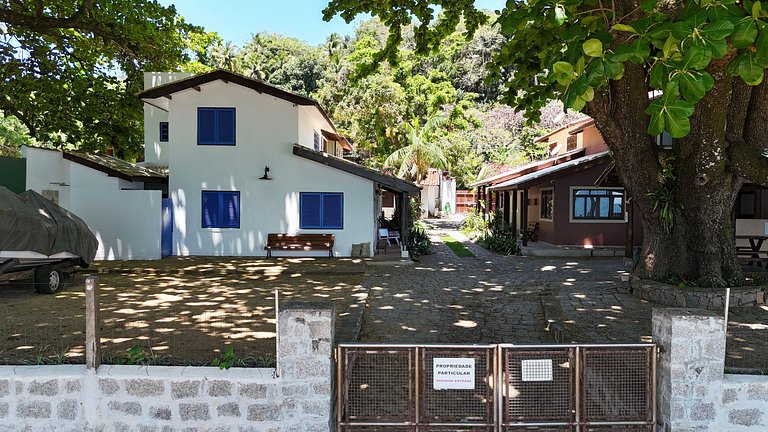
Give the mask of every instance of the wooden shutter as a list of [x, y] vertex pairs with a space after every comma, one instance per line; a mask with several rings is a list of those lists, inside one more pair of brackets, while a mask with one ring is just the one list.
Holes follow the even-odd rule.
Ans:
[[322, 206], [321, 208], [322, 196], [318, 193], [300, 193], [300, 228], [305, 229], [317, 229], [322, 227], [322, 220], [321, 216]]
[[217, 227], [219, 223], [219, 197], [216, 192], [202, 191], [202, 227], [204, 228]]
[[217, 109], [217, 124], [218, 128], [217, 133], [217, 143], [227, 145], [235, 145], [235, 109], [233, 108]]
[[323, 228], [332, 229], [339, 229], [343, 228], [343, 194], [339, 193], [332, 193], [328, 194], [323, 194], [322, 207], [322, 224]]
[[221, 227], [239, 228], [240, 224], [239, 193], [240, 192], [220, 192], [221, 200]]
[[572, 151], [577, 149], [577, 135], [571, 135], [567, 137], [567, 144], [566, 151]]
[[216, 112], [214, 109], [206, 108], [198, 108], [198, 144], [216, 144]]

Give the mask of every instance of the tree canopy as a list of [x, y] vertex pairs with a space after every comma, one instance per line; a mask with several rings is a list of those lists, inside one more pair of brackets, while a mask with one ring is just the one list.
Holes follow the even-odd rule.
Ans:
[[[763, 74], [768, 62], [768, 14], [760, 1], [712, 0], [619, 0], [604, 2], [597, 0], [537, 0], [508, 2], [495, 21], [505, 39], [490, 63], [491, 79], [505, 81], [503, 100], [536, 121], [538, 112], [552, 97], [561, 100], [565, 106], [591, 115], [612, 152], [617, 171], [639, 211], [645, 234], [638, 274], [657, 279], [680, 278], [704, 285], [720, 286], [739, 282], [743, 275], [735, 259], [731, 210], [741, 186], [748, 181], [768, 185], [768, 160], [763, 156], [768, 116], [768, 94]], [[391, 58], [392, 46], [401, 39], [402, 25], [416, 20], [418, 51], [433, 52], [462, 19], [470, 36], [483, 21], [470, 0], [418, 2], [405, 6], [400, 1], [332, 0], [325, 11], [326, 20], [338, 13], [347, 20], [362, 12], [369, 12], [389, 26], [390, 35], [378, 58]], [[675, 140], [672, 149], [657, 147], [653, 135], [668, 132]], [[442, 7], [439, 17], [430, 3]]]
[[131, 158], [141, 151], [143, 142], [141, 102], [133, 95], [142, 89], [144, 70], [175, 70], [185, 59], [186, 37], [197, 29], [185, 23], [172, 7], [164, 7], [153, 0], [32, 0], [28, 1], [0, 0], [0, 111], [23, 122], [31, 136], [44, 143], [75, 146], [85, 150], [101, 150], [112, 147], [120, 156]]

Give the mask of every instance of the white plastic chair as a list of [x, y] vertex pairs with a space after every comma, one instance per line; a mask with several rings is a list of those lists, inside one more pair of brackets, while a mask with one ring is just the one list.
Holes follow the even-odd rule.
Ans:
[[390, 232], [387, 228], [380, 228], [378, 231], [379, 235], [378, 240], [386, 240], [388, 246], [391, 245], [393, 240], [395, 244], [400, 245], [400, 238], [399, 232], [394, 231]]

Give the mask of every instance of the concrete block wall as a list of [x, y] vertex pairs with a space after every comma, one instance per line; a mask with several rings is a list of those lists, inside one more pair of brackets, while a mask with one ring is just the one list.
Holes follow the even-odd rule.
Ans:
[[724, 319], [711, 312], [699, 309], [659, 308], [653, 310], [653, 340], [660, 345], [661, 354], [657, 364], [657, 420], [659, 432], [711, 432], [724, 431], [735, 432], [759, 430], [768, 430], [768, 376], [734, 375], [724, 374], [726, 332]]
[[329, 304], [310, 304], [294, 303], [283, 305], [279, 320], [280, 347], [277, 354], [278, 369], [233, 368], [226, 371], [211, 367], [101, 366], [96, 372], [79, 365], [49, 366], [0, 366], [0, 431], [46, 430], [55, 431], [239, 431], [326, 431], [330, 430], [332, 382], [331, 349], [333, 345], [333, 307]]

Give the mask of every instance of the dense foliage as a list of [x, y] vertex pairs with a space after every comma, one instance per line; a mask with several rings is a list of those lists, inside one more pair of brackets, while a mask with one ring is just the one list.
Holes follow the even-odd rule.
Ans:
[[173, 7], [163, 7], [153, 0], [34, 0], [26, 1], [0, 0], [0, 108], [5, 116], [13, 116], [26, 126], [28, 134], [39, 141], [60, 146], [68, 144], [87, 150], [102, 150], [111, 146], [120, 156], [131, 157], [140, 151], [143, 139], [141, 129], [142, 112], [141, 103], [133, 95], [142, 88], [144, 70], [173, 70], [183, 61], [184, 37], [194, 29], [181, 21]]
[[[768, 186], [768, 159], [763, 156], [768, 125], [768, 91], [763, 72], [768, 64], [768, 14], [760, 1], [738, 0], [534, 0], [508, 2], [495, 21], [505, 39], [490, 63], [491, 77], [507, 82], [502, 99], [513, 107], [526, 109], [527, 116], [535, 121], [538, 110], [557, 97], [569, 108], [581, 110], [593, 117], [613, 155], [617, 171], [634, 203], [645, 234], [638, 275], [661, 280], [674, 276], [711, 287], [740, 283], [744, 277], [735, 259], [731, 211], [741, 186], [749, 181]], [[403, 23], [416, 17], [420, 28], [431, 29], [416, 38], [419, 52], [434, 52], [463, 18], [470, 35], [481, 23], [471, 0], [418, 2], [403, 6], [401, 1], [332, 0], [325, 12], [326, 20], [339, 12], [346, 20], [365, 10], [389, 25], [391, 42], [400, 38]], [[671, 148], [660, 148], [653, 137], [665, 131], [675, 139]], [[443, 17], [438, 17], [430, 3], [441, 6]], [[389, 52], [393, 45], [387, 45], [382, 52]]]

